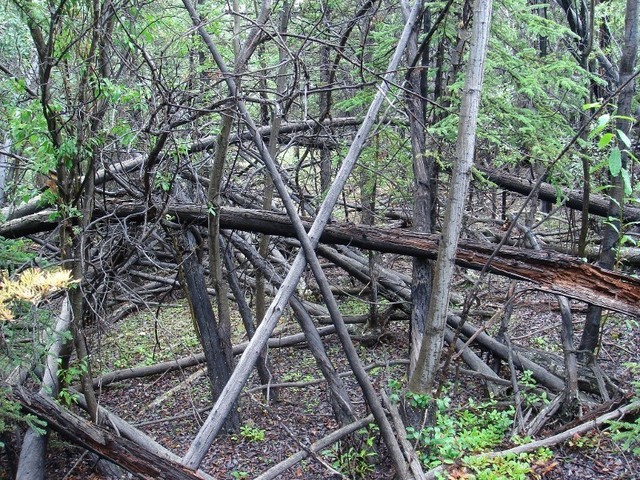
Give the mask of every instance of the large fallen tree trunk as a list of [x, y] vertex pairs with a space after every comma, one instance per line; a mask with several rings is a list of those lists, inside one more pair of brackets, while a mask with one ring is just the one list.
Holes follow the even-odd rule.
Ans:
[[198, 473], [178, 463], [157, 455], [135, 443], [96, 426], [88, 421], [63, 408], [50, 399], [40, 394], [32, 393], [21, 387], [14, 387], [12, 396], [19, 402], [25, 410], [46, 421], [47, 426], [71, 441], [119, 465], [128, 471], [147, 479], [189, 480], [206, 478]]
[[[491, 260], [490, 272], [516, 279], [533, 282], [537, 289], [565, 296], [600, 306], [607, 309], [634, 316], [640, 314], [640, 280], [588, 264], [575, 257], [544, 250], [539, 252], [504, 246]], [[321, 243], [343, 244], [382, 252], [434, 259], [437, 254], [439, 235], [413, 232], [405, 229], [388, 229], [361, 225], [332, 223], [325, 228], [320, 239]], [[287, 215], [266, 211], [226, 207], [219, 210], [221, 228], [257, 232], [290, 237], [296, 237]], [[53, 229], [56, 225], [49, 220], [50, 210], [8, 222], [0, 226], [0, 236], [11, 238]], [[459, 242], [455, 260], [459, 266], [478, 270], [483, 268], [493, 254], [495, 245], [465, 240]], [[207, 225], [207, 210], [205, 206], [169, 206], [162, 212], [182, 222]], [[109, 211], [96, 211], [96, 217], [113, 216], [130, 221], [144, 220], [145, 212], [142, 206], [126, 204], [116, 206]], [[305, 222], [305, 228], [310, 228], [310, 222]]]
[[[104, 183], [105, 181], [113, 179], [118, 175], [129, 172], [140, 166], [145, 158], [141, 155], [136, 155], [128, 160], [120, 162], [116, 162], [97, 171], [93, 180], [96, 186]], [[47, 208], [48, 204], [43, 198], [41, 193], [27, 202], [18, 206], [13, 205], [0, 209], [0, 216], [8, 220], [18, 219], [28, 215], [34, 214]]]

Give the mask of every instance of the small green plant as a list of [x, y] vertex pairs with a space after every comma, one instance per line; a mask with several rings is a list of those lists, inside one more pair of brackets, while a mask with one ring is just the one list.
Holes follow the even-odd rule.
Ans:
[[[26, 414], [22, 413], [20, 404], [10, 398], [10, 388], [0, 388], [0, 434], [11, 430], [11, 425], [15, 423], [24, 423], [28, 427], [33, 428], [40, 436], [46, 433], [45, 429], [47, 425], [45, 421], [41, 420], [32, 414]], [[4, 447], [4, 443], [0, 441], [0, 448]]]
[[36, 255], [28, 251], [28, 244], [25, 240], [19, 239], [18, 240], [6, 239], [4, 237], [0, 237], [0, 270], [5, 270], [9, 272], [13, 271], [18, 267], [31, 261]]
[[340, 444], [331, 449], [322, 451], [322, 454], [330, 460], [333, 468], [346, 475], [350, 475], [354, 478], [367, 478], [376, 470], [373, 461], [377, 454], [374, 446], [378, 428], [376, 424], [370, 424], [368, 428], [359, 430], [358, 433], [361, 437], [362, 443], [360, 447], [350, 446], [345, 450], [341, 448]]
[[471, 457], [465, 457], [461, 460], [465, 467], [473, 472], [475, 480], [524, 480], [531, 478], [532, 470], [532, 465], [549, 461], [553, 456], [552, 452], [546, 448], [541, 448], [537, 452], [531, 453], [522, 453], [518, 455], [513, 454], [491, 458], [479, 456]]
[[240, 435], [248, 441], [253, 442], [259, 442], [264, 441], [265, 435], [265, 430], [257, 428], [249, 424], [243, 424], [240, 429]]
[[341, 304], [341, 310], [344, 315], [360, 315], [365, 314], [369, 312], [369, 305], [364, 301], [360, 299], [354, 297], [347, 300]]
[[577, 449], [589, 449], [596, 448], [599, 442], [599, 436], [593, 432], [591, 432], [585, 435], [580, 435], [576, 434], [567, 442], [570, 447]]
[[474, 472], [474, 476], [469, 478], [492, 480], [503, 479], [526, 479], [531, 472], [532, 464], [551, 454], [547, 451], [517, 456], [489, 458], [477, 454], [490, 451], [503, 443], [512, 426], [514, 413], [513, 408], [499, 410], [495, 408], [495, 400], [478, 405], [471, 399], [465, 408], [450, 412], [450, 399], [444, 397], [435, 401], [435, 425], [419, 429], [407, 427], [407, 438], [414, 441], [421, 462], [430, 469], [442, 464], [452, 465], [456, 464]]
[[394, 379], [389, 379], [388, 383], [389, 395], [390, 401], [395, 404], [399, 403], [400, 399], [400, 393], [402, 390], [402, 382], [398, 380]]
[[524, 406], [528, 408], [535, 405], [545, 405], [549, 403], [549, 400], [545, 391], [537, 388], [537, 383], [533, 377], [533, 373], [529, 370], [524, 370], [518, 382], [522, 385], [521, 390]]
[[[88, 372], [88, 367], [85, 358], [80, 363], [70, 365], [67, 369], [59, 368], [58, 372], [58, 376], [60, 383], [64, 388], [61, 389], [58, 397], [59, 402], [64, 405], [69, 406], [78, 402], [78, 394], [65, 387], [76, 383], [82, 376]], [[62, 362], [62, 359], [58, 359], [59, 366]]]
[[249, 475], [248, 472], [244, 471], [233, 470], [230, 474], [233, 479], [241, 479], [248, 478]]
[[[620, 443], [621, 448], [627, 451], [631, 451], [635, 456], [640, 456], [640, 415], [633, 420], [611, 421], [607, 423], [611, 424], [609, 428], [612, 433], [611, 438], [615, 441]], [[635, 392], [634, 396], [635, 400], [640, 400], [640, 380], [637, 379], [640, 372], [640, 363], [627, 363], [626, 365], [631, 371], [636, 379], [632, 383]]]

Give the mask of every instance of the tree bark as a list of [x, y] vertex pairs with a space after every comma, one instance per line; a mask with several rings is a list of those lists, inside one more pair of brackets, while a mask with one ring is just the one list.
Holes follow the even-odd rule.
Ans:
[[492, 0], [478, 0], [475, 7], [470, 54], [467, 67], [465, 85], [460, 115], [457, 148], [457, 158], [453, 168], [445, 214], [445, 221], [436, 264], [428, 316], [416, 368], [409, 380], [409, 389], [414, 392], [423, 393], [431, 392], [438, 367], [444, 336], [451, 284], [455, 262], [455, 254], [462, 225], [464, 206], [473, 164], [477, 121], [491, 18]]
[[[433, 156], [428, 154], [426, 144], [426, 85], [428, 61], [428, 45], [420, 59], [420, 68], [413, 68], [408, 72], [406, 92], [407, 101], [406, 108], [409, 118], [413, 163], [414, 183], [413, 228], [416, 232], [431, 233], [434, 214], [434, 199], [437, 195], [435, 160]], [[425, 320], [427, 316], [432, 285], [433, 269], [432, 261], [414, 256], [412, 267], [412, 307], [410, 325], [410, 337], [408, 378], [415, 370], [425, 329]], [[407, 57], [410, 63], [418, 54], [418, 29], [412, 33], [407, 50]], [[424, 30], [428, 29], [428, 8], [423, 15], [422, 21]], [[407, 0], [403, 4], [403, 11], [408, 12]]]
[[[192, 317], [197, 328], [199, 338], [202, 345], [206, 360], [208, 374], [212, 391], [212, 397], [214, 401], [218, 399], [231, 375], [231, 367], [228, 362], [223, 343], [219, 336], [217, 323], [207, 291], [204, 271], [196, 252], [197, 246], [195, 236], [190, 232], [186, 232], [180, 254], [181, 258], [181, 274]], [[231, 431], [236, 430], [239, 425], [239, 419], [236, 410], [231, 408], [226, 421], [226, 428]]]
[[27, 411], [46, 421], [49, 427], [71, 441], [119, 465], [128, 471], [145, 479], [188, 480], [198, 479], [202, 480], [206, 477], [174, 461], [169, 460], [151, 452], [139, 445], [129, 440], [119, 437], [108, 431], [94, 425], [75, 414], [61, 407], [52, 400], [40, 394], [32, 393], [21, 387], [13, 387], [13, 396], [23, 407]]
[[[625, 38], [619, 70], [619, 84], [624, 86], [620, 92], [619, 97], [617, 115], [621, 117], [616, 122], [616, 129], [629, 136], [633, 122], [628, 119], [632, 114], [631, 106], [635, 91], [635, 80], [624, 85], [633, 76], [637, 54], [639, 37], [638, 26], [639, 0], [627, 0], [625, 15]], [[617, 251], [622, 233], [623, 213], [626, 209], [624, 185], [622, 174], [618, 173], [616, 177], [610, 176], [611, 189], [609, 191], [610, 200], [607, 213], [608, 222], [605, 222], [599, 262], [600, 266], [610, 270], [614, 268]], [[602, 309], [596, 305], [590, 305], [586, 317], [585, 326], [578, 349], [583, 359], [588, 359], [596, 350], [599, 340]], [[621, 151], [621, 159], [622, 169], [627, 169], [628, 154], [622, 141], [618, 138], [618, 145]]]

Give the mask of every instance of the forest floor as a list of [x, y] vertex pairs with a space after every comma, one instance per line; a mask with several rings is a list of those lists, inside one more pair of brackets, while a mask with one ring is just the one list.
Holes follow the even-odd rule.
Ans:
[[[240, 400], [241, 428], [239, 433], [219, 435], [201, 466], [216, 479], [251, 478], [337, 428], [327, 397], [326, 384], [313, 381], [321, 377], [309, 351], [302, 346], [271, 349], [269, 355], [275, 382], [299, 382], [299, 386], [278, 389], [279, 402], [269, 404], [259, 389], [257, 377], [253, 374]], [[184, 454], [205, 418], [211, 403], [207, 378], [201, 366], [152, 377], [122, 381], [104, 388], [100, 395], [101, 404], [135, 425], [178, 455]], [[182, 357], [198, 351], [198, 341], [193, 332], [187, 309], [178, 299], [173, 307], [163, 307], [159, 314], [140, 314], [131, 316], [99, 336], [94, 346], [95, 374]], [[615, 479], [640, 478], [640, 459], [621, 449], [606, 430], [595, 430], [587, 434], [551, 448], [550, 455], [530, 456], [527, 473], [522, 476], [501, 476], [506, 466], [496, 467], [496, 474], [484, 473], [476, 478]], [[352, 468], [360, 471], [360, 478], [391, 479], [392, 468], [377, 434], [370, 430], [361, 438], [373, 438], [368, 444], [364, 442], [354, 450], [329, 448], [316, 458], [308, 458], [279, 478], [288, 479], [315, 479], [342, 478], [329, 468]], [[514, 344], [559, 353], [559, 315], [554, 296], [523, 289], [517, 297], [510, 325], [510, 335]], [[408, 348], [407, 321], [392, 321], [383, 339], [372, 346], [357, 345], [361, 360], [367, 366], [376, 389], [390, 391], [394, 385], [406, 385], [405, 373]], [[605, 324], [600, 359], [602, 369], [624, 389], [630, 390], [633, 378], [626, 362], [639, 362], [640, 327], [632, 322], [611, 315]], [[102, 479], [95, 469], [95, 460], [56, 435], [52, 435], [47, 471], [51, 479]], [[480, 381], [459, 371], [455, 363], [448, 371], [445, 392], [451, 411], [459, 411], [487, 401], [486, 390]], [[360, 416], [368, 414], [360, 391], [335, 336], [327, 336], [324, 343], [338, 371], [345, 372], [344, 380]], [[493, 277], [484, 287], [477, 310], [485, 319], [503, 305], [508, 281]], [[362, 313], [364, 304], [359, 297], [341, 297], [344, 314]], [[283, 335], [297, 332], [295, 321], [289, 312], [281, 320], [278, 329]], [[562, 422], [553, 419], [536, 438], [545, 437], [562, 430]], [[577, 339], [584, 319], [583, 306], [574, 303]], [[452, 478], [470, 478], [471, 470], [452, 466]], [[513, 443], [506, 439], [492, 449], [499, 450], [511, 447]], [[461, 276], [459, 284], [464, 289], [465, 278]], [[471, 320], [477, 324], [482, 320], [477, 316]], [[492, 409], [508, 403], [499, 401]]]

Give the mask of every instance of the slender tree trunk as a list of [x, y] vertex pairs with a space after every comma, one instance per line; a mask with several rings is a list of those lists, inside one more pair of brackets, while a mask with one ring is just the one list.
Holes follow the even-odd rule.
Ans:
[[[231, 337], [231, 328], [230, 307], [228, 299], [229, 287], [223, 273], [223, 258], [220, 247], [220, 225], [218, 212], [222, 204], [222, 182], [231, 129], [234, 118], [230, 111], [222, 114], [222, 126], [216, 142], [216, 150], [210, 176], [208, 192], [208, 200], [210, 209], [209, 220], [209, 235], [208, 239], [211, 282], [216, 292], [218, 319], [218, 333], [229, 366], [232, 370], [233, 360]], [[256, 22], [256, 26], [250, 32], [246, 41], [240, 49], [239, 36], [239, 16], [234, 17], [234, 47], [236, 64], [233, 72], [238, 74], [244, 70], [249, 59], [257, 45], [257, 41], [261, 33], [261, 28], [269, 17], [270, 0], [266, 0], [262, 3], [259, 16]], [[233, 2], [234, 11], [238, 13], [238, 2]], [[235, 94], [240, 93], [236, 90]]]
[[[191, 312], [206, 359], [207, 369], [211, 387], [213, 400], [218, 399], [231, 374], [232, 369], [227, 358], [223, 341], [219, 334], [219, 329], [207, 291], [203, 268], [197, 253], [197, 241], [193, 233], [187, 232], [182, 240], [182, 244], [179, 248], [180, 266], [180, 273]], [[230, 431], [236, 431], [239, 425], [239, 418], [235, 409], [231, 409], [226, 420], [226, 428]]]
[[[399, 63], [419, 11], [416, 3], [406, 24], [381, 85], [330, 189], [319, 210], [311, 230], [307, 234], [275, 163], [261, 137], [243, 101], [237, 98], [238, 108], [252, 136], [261, 158], [269, 170], [304, 250], [297, 255], [283, 284], [267, 312], [263, 321], [239, 362], [223, 393], [214, 406], [184, 458], [185, 464], [192, 468], [199, 466], [211, 444], [222, 425], [221, 421], [227, 415], [231, 407], [228, 402], [236, 400], [260, 352], [265, 345], [279, 318], [286, 303], [293, 293], [308, 260], [321, 288], [328, 288], [325, 298], [331, 308], [333, 299], [314, 251], [320, 234], [329, 220], [331, 212], [362, 149], [389, 88], [389, 84]], [[350, 362], [361, 385], [377, 421], [399, 475], [403, 475], [406, 470], [406, 466], [393, 432], [365, 372], [359, 369], [350, 355]], [[237, 87], [211, 37], [202, 26], [201, 20], [189, 0], [182, 1], [222, 73], [233, 97], [237, 95]], [[331, 314], [336, 323], [336, 328], [346, 349], [349, 344], [349, 337], [337, 307]]]
[[[406, 91], [410, 130], [413, 161], [414, 185], [413, 225], [415, 231], [427, 233], [432, 232], [433, 196], [437, 194], [434, 188], [435, 180], [434, 175], [435, 171], [433, 156], [426, 154], [426, 81], [428, 61], [428, 47], [421, 59], [421, 68], [414, 68], [409, 72]], [[432, 280], [432, 262], [425, 259], [413, 258], [412, 287], [412, 307], [410, 325], [410, 346], [409, 351], [410, 361], [408, 373], [409, 378], [415, 370], [425, 328], [425, 321], [428, 311]], [[407, 58], [411, 62], [418, 53], [418, 38], [417, 31], [413, 31], [407, 50]], [[428, 30], [428, 7], [423, 16], [423, 30]], [[405, 13], [408, 8], [406, 0], [403, 5]]]
[[220, 246], [220, 218], [218, 213], [222, 205], [221, 189], [229, 137], [233, 121], [233, 116], [227, 112], [222, 114], [221, 130], [219, 134], [213, 163], [210, 174], [208, 193], [209, 215], [208, 236], [210, 281], [216, 292], [216, 301], [218, 316], [218, 335], [222, 343], [228, 366], [233, 366], [233, 358], [231, 340], [231, 331], [230, 308], [228, 297], [228, 284], [223, 275], [223, 264]]
[[[275, 160], [278, 146], [278, 137], [281, 123], [284, 115], [283, 106], [280, 96], [284, 94], [286, 89], [287, 53], [284, 48], [280, 48], [279, 53], [279, 66], [276, 81], [276, 95], [271, 120], [269, 142], [268, 148], [271, 155]], [[266, 309], [266, 304], [264, 278], [259, 270], [256, 274], [256, 318], [258, 323], [262, 322]], [[263, 192], [263, 201], [262, 208], [265, 210], [271, 210], [273, 201], [274, 188], [273, 181], [266, 171], [265, 174], [265, 184]], [[285, 0], [282, 6], [280, 22], [280, 31], [281, 35], [286, 34], [290, 17], [290, 6], [289, 2]], [[261, 235], [259, 243], [259, 250], [260, 254], [263, 258], [267, 258], [270, 239], [270, 235]]]
[[[374, 157], [370, 165], [363, 165], [360, 170], [360, 190], [361, 212], [361, 224], [372, 226], [375, 224], [375, 210], [377, 183], [376, 178], [378, 166], [379, 144], [379, 136], [376, 134], [375, 140]], [[378, 331], [384, 327], [378, 319], [378, 295], [377, 253], [369, 250], [368, 260], [370, 282], [369, 307], [369, 319], [366, 326], [366, 330]]]
[[409, 390], [419, 393], [431, 393], [439, 362], [447, 316], [451, 282], [455, 265], [454, 260], [463, 219], [464, 205], [471, 176], [471, 169], [473, 164], [477, 122], [491, 18], [492, 0], [477, 0], [475, 5], [471, 44], [461, 109], [455, 162], [451, 178], [443, 230], [436, 265], [428, 318], [416, 368], [409, 381]]
[[[228, 281], [229, 285], [237, 304], [238, 310], [242, 318], [248, 338], [251, 339], [255, 333], [255, 325], [250, 308], [244, 296], [237, 277], [236, 270], [229, 244], [225, 241], [222, 242], [225, 265], [228, 276]], [[256, 366], [261, 384], [266, 385], [273, 383], [273, 378], [267, 354], [266, 348], [258, 358]], [[272, 400], [277, 402], [278, 394], [278, 389], [266, 389], [264, 392], [265, 398], [268, 402]]]
[[11, 149], [11, 144], [8, 137], [5, 137], [0, 146], [1, 151], [0, 154], [0, 206], [2, 208], [7, 200], [7, 181], [11, 176], [12, 165], [10, 161], [9, 156], [2, 152], [7, 152]]
[[[617, 249], [622, 231], [622, 212], [625, 202], [625, 195], [622, 174], [610, 178], [611, 189], [609, 191], [610, 199], [608, 215], [609, 221], [605, 222], [599, 262], [600, 266], [610, 270], [614, 269]], [[627, 0], [625, 19], [625, 38], [619, 70], [619, 84], [622, 85], [630, 79], [634, 72], [637, 55], [639, 37], [638, 26], [639, 0]], [[595, 352], [599, 341], [602, 308], [590, 304], [586, 317], [585, 326], [579, 347], [582, 359], [586, 359]], [[625, 86], [619, 94], [617, 115], [621, 117], [628, 117], [632, 115], [631, 107], [635, 91], [635, 80]], [[616, 128], [628, 135], [633, 123], [625, 118], [621, 118], [616, 121]], [[628, 157], [624, 144], [619, 139], [618, 144], [621, 151], [622, 168], [627, 169]]]

